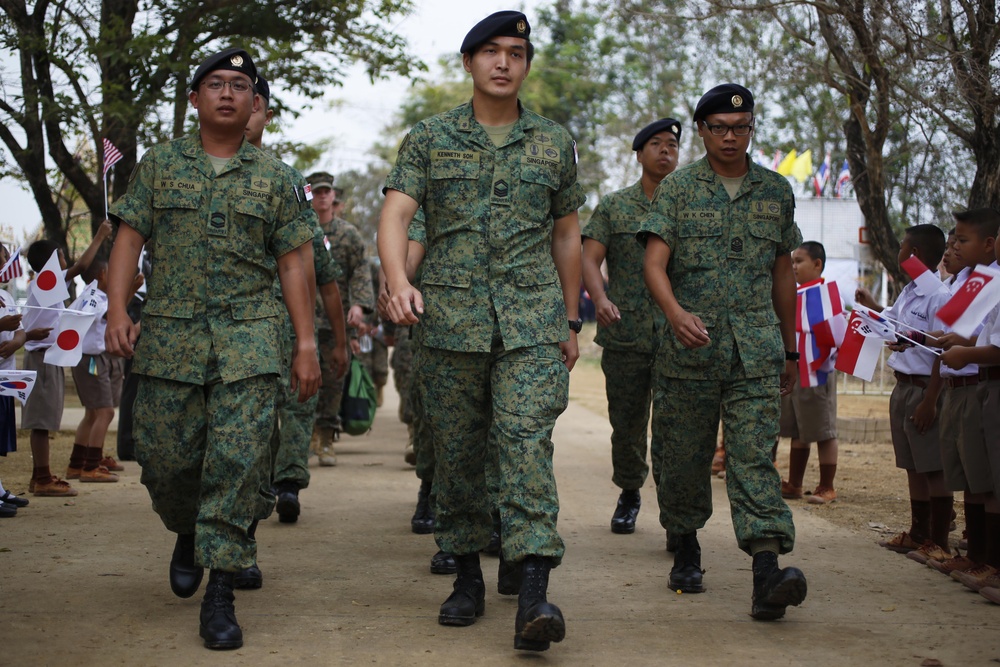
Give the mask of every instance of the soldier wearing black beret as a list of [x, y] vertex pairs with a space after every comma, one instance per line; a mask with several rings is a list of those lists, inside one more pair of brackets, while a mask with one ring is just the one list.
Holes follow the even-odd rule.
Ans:
[[239, 48], [230, 48], [209, 57], [200, 64], [191, 80], [190, 90], [195, 91], [204, 77], [213, 71], [231, 71], [243, 73], [248, 77], [252, 86], [257, 85], [257, 71], [254, 63], [248, 52]]

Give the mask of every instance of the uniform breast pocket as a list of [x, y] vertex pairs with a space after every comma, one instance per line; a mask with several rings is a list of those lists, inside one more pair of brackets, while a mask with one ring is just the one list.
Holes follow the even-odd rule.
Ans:
[[202, 194], [198, 191], [187, 191], [171, 189], [157, 189], [153, 195], [154, 223], [153, 233], [156, 243], [166, 246], [188, 246], [196, 243], [203, 238], [203, 230], [198, 227], [202, 219], [199, 213]]
[[440, 160], [432, 160], [429, 175], [433, 185], [428, 191], [428, 198], [435, 213], [445, 219], [467, 218], [473, 215], [476, 203], [479, 199], [479, 188], [480, 166], [479, 161], [465, 160]]
[[680, 267], [687, 270], [704, 270], [717, 269], [720, 265], [720, 248], [723, 232], [722, 222], [714, 221], [682, 221], [678, 230], [678, 248], [672, 249], [671, 262], [677, 261]]
[[770, 264], [776, 255], [778, 246], [781, 240], [781, 234], [776, 223], [750, 219], [748, 227], [751, 244], [747, 249], [749, 258], [758, 258]]
[[257, 261], [261, 260], [265, 253], [265, 229], [270, 223], [269, 221], [274, 215], [269, 206], [263, 202], [252, 199], [237, 199], [232, 206], [235, 213], [233, 223], [230, 227], [227, 237], [230, 241], [234, 252], [243, 257]]
[[550, 219], [551, 200], [559, 187], [559, 177], [557, 171], [557, 166], [529, 165], [522, 163], [519, 186], [514, 198], [513, 203], [515, 213], [514, 218], [519, 228], [525, 229], [538, 227], [548, 223]]

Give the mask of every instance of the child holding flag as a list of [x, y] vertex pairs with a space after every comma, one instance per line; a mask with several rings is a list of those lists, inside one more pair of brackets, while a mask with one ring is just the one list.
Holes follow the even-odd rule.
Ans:
[[[35, 386], [22, 411], [22, 429], [31, 430], [30, 441], [34, 465], [29, 491], [37, 496], [77, 496], [77, 491], [65, 481], [51, 474], [49, 463], [49, 431], [60, 429], [63, 410], [65, 379], [63, 368], [44, 363], [45, 352], [55, 343], [55, 333], [63, 303], [57, 303], [49, 308], [40, 308], [36, 293], [36, 285], [32, 283], [23, 315], [22, 325], [28, 332], [23, 369], [37, 371]], [[91, 243], [75, 264], [67, 268], [63, 253], [55, 242], [47, 239], [37, 241], [28, 248], [27, 255], [29, 265], [36, 273], [36, 282], [53, 253], [57, 253], [59, 264], [63, 269], [62, 281], [72, 280], [90, 265], [102, 243], [111, 236], [112, 228], [107, 220], [100, 225]]]
[[799, 381], [794, 383], [792, 392], [781, 400], [780, 437], [791, 437], [788, 481], [782, 480], [782, 496], [787, 499], [800, 499], [803, 495], [803, 480], [810, 452], [810, 443], [817, 442], [821, 481], [807, 501], [813, 504], [824, 504], [835, 501], [837, 497], [833, 484], [836, 472], [838, 452], [836, 425], [837, 402], [836, 379], [834, 365], [838, 330], [842, 341], [846, 320], [843, 315], [843, 307], [834, 283], [827, 284], [821, 276], [826, 262], [825, 248], [820, 242], [806, 241], [792, 252], [792, 269], [798, 286], [797, 321], [797, 349], [799, 353]]
[[[17, 369], [13, 353], [25, 343], [26, 335], [21, 323], [22, 317], [15, 311], [13, 298], [4, 290], [0, 289], [0, 372]], [[4, 395], [0, 397], [0, 457], [16, 450], [16, 426], [13, 396]], [[18, 508], [28, 505], [28, 501], [6, 491], [0, 483], [0, 518], [7, 518], [15, 516]], [[6, 265], [10, 255], [5, 247], [0, 243], [0, 266]]]
[[[911, 528], [879, 543], [883, 547], [902, 554], [917, 551], [947, 554], [948, 535], [952, 518], [953, 497], [944, 482], [938, 424], [941, 384], [935, 355], [924, 348], [902, 344], [889, 346], [893, 351], [887, 362], [897, 381], [890, 399], [890, 422], [896, 465], [907, 472], [911, 511]], [[927, 267], [937, 267], [945, 249], [945, 234], [934, 225], [917, 225], [906, 230], [898, 255], [899, 264], [916, 280], [906, 285], [893, 305], [884, 309], [876, 303], [868, 291], [860, 287], [855, 294], [855, 301], [860, 305], [882, 313], [883, 317], [898, 324], [898, 328], [925, 332], [933, 327], [934, 315], [949, 298], [949, 292]], [[932, 282], [920, 276], [929, 275]]]

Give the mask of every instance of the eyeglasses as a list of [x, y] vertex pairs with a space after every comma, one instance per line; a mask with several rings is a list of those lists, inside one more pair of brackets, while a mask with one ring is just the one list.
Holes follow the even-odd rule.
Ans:
[[245, 81], [241, 80], [226, 81], [217, 79], [213, 79], [202, 83], [204, 87], [213, 92], [220, 92], [228, 85], [234, 93], [246, 93], [251, 89], [251, 85]]
[[712, 135], [716, 136], [725, 137], [731, 130], [735, 136], [747, 136], [753, 131], [754, 127], [752, 124], [729, 125], [721, 124], [712, 124], [702, 121], [704, 126], [709, 130]]

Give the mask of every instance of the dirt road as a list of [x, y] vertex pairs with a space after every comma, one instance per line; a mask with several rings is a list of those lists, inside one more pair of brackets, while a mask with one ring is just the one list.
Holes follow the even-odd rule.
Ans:
[[237, 613], [247, 638], [244, 648], [228, 654], [204, 650], [197, 632], [200, 595], [186, 601], [173, 597], [167, 585], [167, 566], [173, 541], [151, 510], [135, 464], [131, 462], [118, 485], [81, 485], [76, 499], [35, 498], [16, 518], [0, 521], [0, 665], [268, 665], [325, 664], [438, 665], [838, 665], [994, 665], [1000, 662], [1000, 609], [938, 573], [877, 547], [870, 537], [839, 528], [797, 506], [798, 548], [781, 562], [802, 567], [809, 580], [809, 598], [777, 623], [761, 623], [750, 620], [751, 560], [735, 548], [723, 481], [713, 480], [717, 512], [701, 535], [707, 593], [681, 596], [666, 589], [670, 563], [656, 516], [654, 488], [647, 482], [637, 533], [630, 536], [613, 535], [607, 526], [617, 493], [610, 480], [608, 423], [573, 401], [556, 428], [556, 466], [562, 509], [559, 526], [568, 546], [564, 565], [553, 572], [550, 595], [567, 616], [567, 639], [544, 654], [523, 654], [512, 649], [516, 599], [495, 594], [495, 559], [484, 558], [488, 590], [486, 615], [470, 628], [445, 628], [436, 623], [437, 608], [450, 591], [452, 577], [430, 575], [427, 562], [435, 549], [431, 536], [412, 535], [408, 527], [418, 482], [401, 454], [405, 431], [395, 418], [395, 395], [389, 390], [371, 435], [343, 441], [337, 468], [313, 468], [313, 484], [302, 494], [303, 514], [297, 525], [263, 522], [258, 532], [264, 589], [237, 593]]

